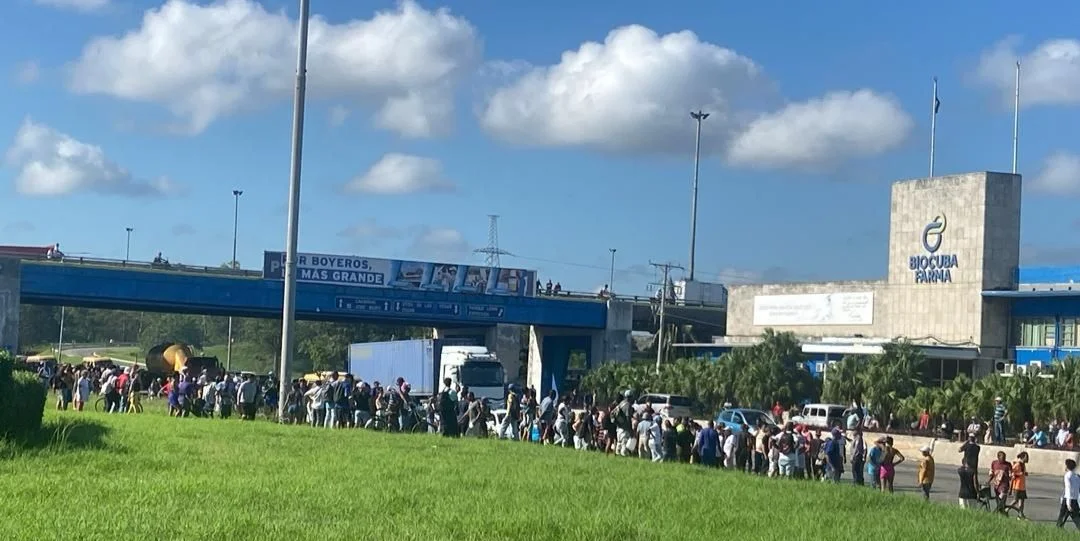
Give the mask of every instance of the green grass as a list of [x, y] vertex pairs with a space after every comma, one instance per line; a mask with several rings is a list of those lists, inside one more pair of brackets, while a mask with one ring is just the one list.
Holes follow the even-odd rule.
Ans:
[[253, 539], [536, 540], [778, 539], [1038, 539], [1042, 541], [1072, 538], [1054, 530], [980, 513], [852, 487], [759, 478], [689, 466], [645, 462], [520, 443], [287, 427], [270, 423], [166, 418], [157, 403], [141, 416], [47, 411], [44, 435], [22, 447], [0, 443], [0, 539]]

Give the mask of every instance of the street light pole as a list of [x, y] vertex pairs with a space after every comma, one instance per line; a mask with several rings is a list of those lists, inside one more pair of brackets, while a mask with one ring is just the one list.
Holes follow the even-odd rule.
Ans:
[[126, 242], [125, 259], [125, 263], [130, 261], [130, 247], [131, 235], [135, 228], [130, 227], [126, 227]]
[[284, 289], [282, 315], [282, 330], [280, 354], [278, 416], [281, 421], [285, 419], [286, 398], [289, 388], [289, 377], [294, 345], [293, 328], [295, 313], [296, 279], [296, 266], [298, 235], [298, 228], [305, 100], [309, 17], [309, 0], [299, 0], [299, 17], [296, 83], [294, 95], [293, 122], [286, 248], [284, 272]]
[[616, 248], [609, 248], [611, 255], [611, 260], [609, 282], [609, 291], [614, 293], [614, 271]]
[[[243, 192], [242, 190], [233, 190], [234, 200], [234, 225], [233, 238], [232, 257], [230, 262], [230, 266], [234, 271], [239, 267], [237, 260], [237, 244], [239, 199]], [[233, 317], [229, 316], [228, 320], [227, 343], [226, 366], [226, 372], [231, 372], [231, 361], [233, 345]]]
[[699, 178], [700, 148], [701, 137], [702, 122], [709, 117], [709, 113], [707, 113], [700, 111], [690, 113], [690, 117], [697, 122], [696, 133], [694, 163], [694, 169], [692, 193], [691, 226], [689, 268], [689, 281], [693, 281], [695, 274], [696, 236]]

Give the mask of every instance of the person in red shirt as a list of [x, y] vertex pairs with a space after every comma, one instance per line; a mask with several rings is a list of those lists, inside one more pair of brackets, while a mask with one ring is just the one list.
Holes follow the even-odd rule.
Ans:
[[931, 416], [930, 417], [930, 412], [925, 408], [921, 414], [920, 414], [918, 422], [918, 431], [924, 431], [928, 430]]
[[779, 401], [775, 401], [774, 405], [772, 409], [772, 414], [774, 419], [777, 423], [781, 423], [783, 421], [781, 420], [784, 410]]

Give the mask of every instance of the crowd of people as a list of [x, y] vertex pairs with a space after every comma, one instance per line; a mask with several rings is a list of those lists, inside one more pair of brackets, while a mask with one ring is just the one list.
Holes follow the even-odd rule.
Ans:
[[[846, 419], [846, 431], [840, 424], [826, 431], [781, 419], [781, 427], [763, 418], [757, 426], [717, 427], [713, 421], [700, 423], [688, 418], [668, 418], [646, 406], [635, 405], [629, 389], [616, 404], [578, 409], [572, 396], [560, 396], [554, 389], [541, 399], [535, 389], [508, 385], [504, 408], [492, 409], [492, 403], [445, 379], [438, 393], [419, 401], [411, 395], [411, 385], [401, 378], [386, 386], [335, 372], [324, 380], [293, 380], [285, 399], [285, 423], [328, 428], [370, 428], [404, 432], [417, 431], [438, 432], [447, 437], [493, 437], [664, 462], [678, 462], [766, 476], [840, 483], [846, 473], [855, 485], [867, 485], [884, 492], [893, 492], [897, 466], [908, 460], [887, 435], [869, 443], [864, 439], [862, 419]], [[254, 420], [259, 404], [276, 409], [276, 381], [270, 376], [260, 384], [252, 373], [239, 377], [179, 374], [165, 380], [152, 379], [143, 391], [146, 379], [130, 368], [102, 366], [74, 367], [65, 364], [52, 372], [43, 366], [38, 373], [43, 383], [57, 392], [56, 408], [83, 410], [94, 394], [101, 395], [107, 413], [141, 412], [140, 398], [144, 393], [151, 399], [167, 397], [170, 416], [230, 418], [235, 407], [243, 419]], [[968, 439], [961, 447], [962, 464], [957, 471], [959, 506], [993, 505], [997, 511], [1014, 510], [1022, 519], [1025, 515], [1028, 452], [1019, 452], [1012, 461], [1000, 450], [980, 483], [980, 433], [993, 442], [1001, 432], [974, 422], [967, 427]], [[1075, 462], [1067, 461], [1058, 526], [1071, 519], [1080, 529], [1080, 481]], [[915, 482], [928, 500], [937, 477], [932, 445], [920, 448]], [[1021, 440], [1035, 446], [1069, 446], [1072, 434], [1067, 423], [1058, 425], [1052, 445], [1046, 431], [1027, 424]], [[995, 414], [998, 423], [1005, 415], [999, 399]]]

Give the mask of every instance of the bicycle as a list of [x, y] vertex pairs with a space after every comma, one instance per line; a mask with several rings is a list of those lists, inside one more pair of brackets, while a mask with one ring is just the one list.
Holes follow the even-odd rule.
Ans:
[[1011, 504], [1007, 502], [1011, 491], [1007, 492], [1000, 498], [995, 496], [992, 486], [987, 485], [980, 488], [977, 499], [978, 504], [987, 512], [1003, 515], [1009, 517], [1024, 518], [1023, 512], [1019, 506], [1019, 500], [1014, 499]]

